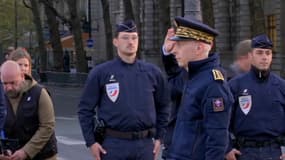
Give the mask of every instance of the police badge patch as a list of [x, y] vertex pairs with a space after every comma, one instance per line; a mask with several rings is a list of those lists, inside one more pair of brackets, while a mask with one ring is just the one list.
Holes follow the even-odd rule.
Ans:
[[115, 102], [117, 99], [119, 95], [119, 83], [109, 83], [111, 84], [106, 84], [106, 92], [109, 99], [113, 102]]
[[224, 105], [223, 98], [216, 98], [212, 100], [213, 108], [214, 112], [217, 112], [224, 111]]
[[239, 105], [243, 113], [246, 115], [248, 114], [252, 106], [252, 100], [251, 95], [246, 95], [248, 96], [242, 96], [238, 97], [239, 101]]

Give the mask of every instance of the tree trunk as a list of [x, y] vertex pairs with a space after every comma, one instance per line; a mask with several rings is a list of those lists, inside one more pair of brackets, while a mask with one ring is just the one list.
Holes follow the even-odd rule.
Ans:
[[131, 1], [131, 2], [133, 10], [133, 13], [134, 19], [136, 23], [138, 32], [140, 36], [139, 37], [139, 43], [137, 55], [138, 58], [141, 58], [141, 50], [142, 42], [141, 38], [142, 40], [141, 28], [140, 13], [141, 8], [139, 7], [141, 7], [141, 3], [140, 0], [135, 0]]
[[265, 22], [265, 18], [263, 6], [263, 0], [249, 0], [250, 11], [251, 17], [251, 26], [252, 36], [257, 36], [255, 35], [266, 33]]
[[164, 39], [164, 35], [165, 36], [168, 29], [169, 28], [171, 27], [170, 14], [170, 0], [160, 0], [158, 1], [159, 13], [159, 33], [158, 37], [160, 38], [159, 40], [159, 44], [163, 44]]
[[187, 17], [194, 17], [195, 19], [202, 20], [202, 15], [201, 11], [200, 0], [184, 0], [184, 16]]
[[60, 37], [58, 21], [56, 20], [56, 16], [52, 10], [49, 8], [53, 6], [53, 5], [51, 0], [46, 0], [46, 2], [50, 6], [44, 5], [45, 12], [47, 19], [47, 23], [49, 27], [50, 35], [50, 41], [53, 51], [53, 60], [54, 64], [53, 69], [55, 69], [55, 71], [62, 71], [63, 67], [63, 50], [61, 42], [61, 37]]
[[[40, 15], [38, 5], [38, 1], [36, 0], [30, 0], [31, 4], [31, 8], [33, 15], [33, 19], [36, 29], [37, 36], [39, 47], [39, 53], [40, 69], [39, 73], [46, 71], [47, 63], [47, 52], [45, 46], [43, 34], [43, 31], [41, 23]], [[37, 63], [38, 65], [38, 60]]]
[[212, 0], [215, 24], [215, 28], [221, 33], [215, 39], [216, 49], [220, 54], [223, 60], [223, 65], [228, 66], [232, 61], [231, 34], [231, 23], [230, 21], [231, 17], [229, 13], [229, 7], [230, 9], [229, 1], [227, 0]]
[[214, 18], [213, 9], [212, 0], [201, 0], [201, 7], [203, 12], [202, 13], [202, 18], [204, 23], [212, 27], [214, 27]]
[[80, 19], [78, 15], [77, 6], [76, 0], [66, 0], [66, 2], [68, 6], [70, 14], [72, 33], [73, 33], [75, 48], [77, 62], [76, 60], [76, 66], [77, 72], [87, 72], [87, 65], [86, 54], [84, 50], [82, 39], [82, 34], [81, 30]]
[[101, 2], [103, 9], [103, 16], [105, 29], [106, 41], [106, 47], [107, 55], [107, 59], [113, 59], [114, 55], [113, 57], [113, 47], [112, 38], [113, 40], [112, 32], [112, 28], [110, 16], [109, 5], [109, 0], [101, 0]]
[[130, 19], [135, 20], [134, 16], [133, 9], [132, 5], [131, 0], [123, 0], [124, 7], [124, 11], [125, 17], [124, 15], [124, 20], [129, 20]]

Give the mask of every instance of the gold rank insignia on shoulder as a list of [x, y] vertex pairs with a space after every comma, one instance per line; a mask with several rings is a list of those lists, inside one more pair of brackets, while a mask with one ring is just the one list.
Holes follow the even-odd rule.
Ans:
[[223, 75], [219, 70], [213, 69], [212, 71], [214, 79], [215, 80], [220, 80], [224, 81], [224, 76]]

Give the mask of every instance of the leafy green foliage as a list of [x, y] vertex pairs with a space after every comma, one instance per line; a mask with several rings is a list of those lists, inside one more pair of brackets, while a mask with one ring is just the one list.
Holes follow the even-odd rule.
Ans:
[[[16, 35], [18, 39], [21, 37], [26, 33], [32, 30], [34, 27], [32, 20], [32, 16], [31, 11], [22, 4], [22, 1], [18, 0], [0, 0], [0, 18], [1, 16], [0, 25], [0, 44], [1, 42], [4, 46], [9, 45], [11, 45], [15, 39]], [[17, 36], [16, 34], [15, 36], [16, 31], [15, 19], [17, 19]], [[15, 9], [15, 1], [17, 1], [17, 8], [16, 6], [17, 12]], [[17, 17], [16, 14], [16, 12], [17, 13]]]

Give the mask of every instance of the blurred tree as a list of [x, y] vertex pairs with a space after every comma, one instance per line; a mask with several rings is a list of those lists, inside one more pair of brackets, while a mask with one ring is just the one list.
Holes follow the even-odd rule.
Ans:
[[209, 25], [210, 26], [214, 27], [214, 18], [213, 9], [212, 0], [201, 0], [202, 17], [204, 23]]
[[249, 4], [251, 17], [251, 30], [252, 36], [254, 36], [262, 33], [266, 33], [265, 23], [265, 19], [264, 10], [263, 0], [249, 0]]
[[83, 43], [82, 40], [82, 33], [81, 29], [80, 18], [78, 14], [77, 1], [78, 0], [65, 0], [66, 3], [68, 7], [70, 16], [70, 20], [71, 30], [73, 34], [74, 38], [75, 48], [77, 62], [76, 60], [76, 66], [77, 72], [87, 72], [88, 68], [87, 66], [86, 53], [84, 49]]
[[39, 59], [40, 63], [39, 72], [41, 73], [45, 71], [46, 71], [47, 67], [47, 53], [44, 40], [43, 34], [43, 30], [40, 17], [38, 0], [23, 0], [23, 2], [26, 7], [27, 8], [31, 9], [33, 16], [33, 21], [36, 29], [36, 33], [39, 46]]
[[114, 50], [113, 52], [113, 47], [110, 46], [113, 46], [112, 39], [113, 39], [112, 32], [112, 28], [110, 16], [109, 4], [109, 0], [101, 0], [101, 2], [103, 10], [103, 16], [105, 28], [106, 43], [105, 43], [106, 45], [107, 59], [111, 59], [115, 56], [113, 56]]
[[160, 38], [159, 40], [159, 44], [163, 44], [164, 38], [163, 34], [164, 35], [165, 35], [168, 29], [169, 28], [171, 27], [170, 14], [170, 0], [160, 0], [158, 1], [159, 7], [158, 5], [159, 11], [159, 23], [160, 21], [159, 26], [159, 35], [163, 35], [158, 37]]
[[130, 19], [135, 20], [133, 9], [133, 6], [131, 0], [123, 0], [124, 8], [124, 14], [125, 14], [124, 18], [125, 20], [129, 20]]
[[[75, 47], [76, 57], [76, 68], [78, 72], [87, 72], [87, 65], [86, 54], [84, 50], [82, 39], [82, 36], [80, 20], [77, 9], [77, 5], [76, 0], [67, 0], [65, 1], [68, 7], [70, 16], [71, 17], [67, 18], [62, 15], [54, 8], [53, 3], [56, 1], [49, 0], [51, 1], [39, 0], [29, 0], [37, 2], [39, 1], [45, 6], [48, 22], [50, 26], [50, 30], [52, 28], [51, 34], [55, 34], [56, 36], [50, 40], [58, 44], [53, 44], [53, 48], [55, 46], [54, 50], [56, 50], [57, 54], [55, 54], [55, 58], [56, 70], [62, 70], [63, 64], [63, 54], [58, 28], [58, 24], [57, 19], [61, 20], [63, 24], [66, 24], [72, 32], [73, 34]], [[33, 16], [38, 16], [41, 14], [37, 13], [38, 14]], [[45, 59], [45, 64], [46, 62], [46, 57]], [[39, 26], [38, 23], [37, 26]]]
[[[9, 45], [16, 44], [18, 44], [14, 41], [19, 39], [18, 38], [23, 36], [26, 33], [30, 31], [32, 23], [31, 12], [25, 7], [24, 7], [23, 3], [13, 3], [16, 1], [9, 0], [3, 1], [5, 0], [1, 0], [0, 3], [0, 14], [1, 18], [0, 25], [1, 30], [0, 31], [0, 43], [4, 45], [2, 46], [5, 48]], [[17, 11], [16, 13], [15, 7], [17, 4]], [[15, 20], [17, 20], [17, 25], [15, 25]], [[15, 27], [18, 26], [17, 28]]]
[[49, 29], [50, 37], [49, 41], [51, 44], [53, 52], [53, 62], [54, 64], [53, 69], [56, 71], [62, 71], [63, 69], [63, 51], [59, 29], [59, 23], [56, 16], [57, 16], [55, 12], [53, 11], [54, 9], [54, 4], [53, 0], [40, 0], [40, 1], [44, 6], [45, 16], [46, 14], [48, 27]]

